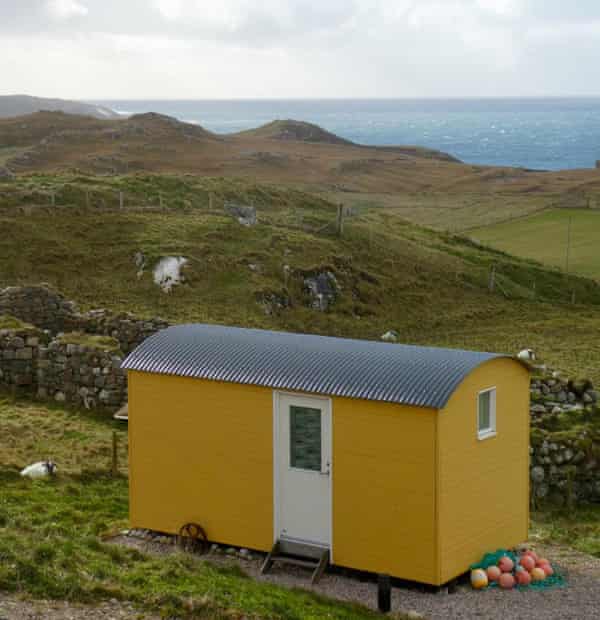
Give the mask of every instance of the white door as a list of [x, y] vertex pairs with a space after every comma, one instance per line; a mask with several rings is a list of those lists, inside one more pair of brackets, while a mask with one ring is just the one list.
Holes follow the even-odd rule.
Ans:
[[331, 408], [329, 399], [275, 393], [274, 403], [275, 479], [275, 538], [330, 548], [331, 538]]

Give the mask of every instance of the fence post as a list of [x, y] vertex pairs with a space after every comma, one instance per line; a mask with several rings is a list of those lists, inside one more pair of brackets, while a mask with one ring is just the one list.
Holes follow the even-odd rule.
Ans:
[[119, 194], [119, 204], [121, 211], [124, 207], [124, 195], [122, 191], [120, 191]]
[[56, 204], [56, 197], [54, 189], [51, 193], [51, 205], [53, 208]]
[[89, 191], [86, 191], [86, 208], [89, 209], [90, 209], [91, 202], [90, 199], [90, 195]]
[[212, 211], [214, 210], [214, 194], [215, 193], [211, 192], [209, 194], [209, 210]]
[[111, 473], [115, 478], [118, 474], [118, 443], [117, 432], [113, 430], [112, 437], [112, 456]]
[[340, 203], [337, 208], [336, 228], [338, 237], [343, 237], [344, 215], [344, 207], [342, 203]]
[[567, 275], [569, 273], [570, 263], [571, 241], [572, 223], [572, 218], [570, 215], [568, 222], [567, 246], [566, 249], [566, 262], [565, 269]]
[[490, 272], [489, 279], [489, 291], [494, 293], [495, 285], [496, 269], [495, 265], [492, 265]]

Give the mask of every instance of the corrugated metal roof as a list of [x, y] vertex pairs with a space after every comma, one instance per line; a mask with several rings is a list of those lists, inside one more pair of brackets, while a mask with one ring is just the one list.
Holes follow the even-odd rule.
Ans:
[[171, 327], [154, 334], [133, 351], [123, 363], [124, 369], [263, 386], [272, 388], [436, 408], [443, 408], [457, 387], [474, 368], [491, 359], [508, 356], [490, 353], [393, 344], [388, 343], [199, 324], [189, 324]]

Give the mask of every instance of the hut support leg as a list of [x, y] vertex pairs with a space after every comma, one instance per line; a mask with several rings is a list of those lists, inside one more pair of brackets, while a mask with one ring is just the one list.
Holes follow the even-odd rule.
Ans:
[[273, 565], [274, 560], [272, 559], [278, 554], [279, 548], [279, 544], [280, 543], [276, 542], [267, 556], [260, 570], [260, 574], [265, 574], [269, 572]]

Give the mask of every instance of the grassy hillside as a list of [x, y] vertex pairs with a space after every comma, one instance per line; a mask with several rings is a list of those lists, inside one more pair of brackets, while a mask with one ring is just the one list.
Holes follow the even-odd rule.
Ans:
[[[0, 591], [13, 591], [34, 597], [90, 602], [112, 599], [131, 601], [144, 610], [161, 612], [167, 617], [188, 617], [214, 619], [268, 618], [273, 620], [310, 619], [366, 620], [380, 616], [362, 607], [338, 603], [298, 590], [288, 590], [250, 580], [239, 568], [216, 567], [197, 557], [180, 554], [154, 559], [135, 550], [113, 546], [104, 542], [107, 535], [126, 527], [128, 515], [127, 454], [127, 435], [122, 426], [93, 415], [13, 401], [0, 395], [0, 486]], [[19, 468], [50, 455], [59, 464], [58, 477], [51, 482], [23, 480], [18, 474]], [[121, 475], [114, 478], [108, 475], [113, 429], [118, 431]]]
[[470, 235], [486, 243], [512, 254], [534, 259], [546, 264], [562, 269], [567, 269], [567, 249], [569, 245], [569, 227], [570, 229], [570, 249], [568, 261], [569, 271], [585, 276], [600, 279], [600, 210], [578, 209], [552, 209], [526, 218], [471, 230]]
[[[152, 176], [100, 177], [35, 175], [0, 184], [0, 226], [9, 233], [0, 236], [0, 286], [48, 281], [87, 308], [100, 306], [162, 317], [175, 321], [200, 321], [377, 339], [387, 330], [396, 329], [404, 342], [515, 352], [526, 346], [538, 348], [554, 365], [599, 379], [597, 364], [600, 344], [593, 336], [600, 324], [600, 285], [587, 279], [564, 276], [561, 272], [473, 244], [467, 239], [411, 225], [391, 211], [363, 206], [347, 220], [343, 239], [333, 235], [336, 205], [293, 189], [231, 179], [182, 176]], [[154, 284], [150, 268], [138, 279], [134, 253], [143, 252], [150, 267], [165, 255], [187, 256], [186, 283], [167, 296]], [[325, 313], [311, 308], [303, 279], [325, 271], [333, 271], [340, 287], [333, 306]], [[223, 210], [224, 199], [257, 206], [259, 225], [245, 228]], [[496, 290], [487, 291], [491, 266], [496, 266]], [[118, 209], [118, 190], [126, 194], [126, 209]], [[57, 208], [48, 207], [50, 191], [55, 191]], [[570, 305], [572, 290], [579, 305]], [[164, 208], [158, 209], [160, 193]]]
[[276, 120], [257, 128], [240, 132], [236, 135], [241, 138], [263, 138], [271, 140], [287, 140], [320, 143], [351, 145], [350, 141], [346, 140], [311, 123], [288, 119], [286, 120]]
[[[295, 121], [275, 121], [257, 129], [235, 135], [215, 135], [198, 126], [157, 114], [135, 115], [127, 119], [103, 120], [59, 113], [46, 112], [13, 119], [0, 119], [0, 160], [14, 172], [65, 171], [79, 170], [87, 173], [116, 174], [138, 171], [236, 177], [265, 182], [285, 183], [330, 192], [341, 192], [352, 200], [355, 194], [373, 193], [389, 197], [393, 202], [400, 194], [452, 196], [455, 202], [465, 196], [490, 196], [502, 202], [508, 198], [543, 199], [547, 205], [581, 207], [600, 203], [600, 177], [595, 170], [576, 170], [546, 173], [514, 168], [462, 164], [446, 154], [414, 146], [381, 147], [352, 144], [312, 124]], [[431, 225], [431, 221], [416, 219], [416, 223]], [[480, 225], [488, 222], [474, 221], [470, 225]]]
[[513, 221], [549, 208], [555, 200], [553, 196], [544, 194], [520, 195], [474, 192], [452, 194], [430, 191], [403, 193], [349, 192], [313, 189], [316, 194], [334, 202], [340, 202], [352, 208], [360, 209], [364, 208], [379, 209], [391, 213], [416, 224], [444, 231], [449, 231], [458, 233], [489, 226], [506, 221]]

